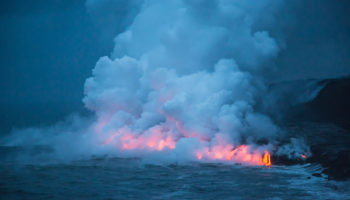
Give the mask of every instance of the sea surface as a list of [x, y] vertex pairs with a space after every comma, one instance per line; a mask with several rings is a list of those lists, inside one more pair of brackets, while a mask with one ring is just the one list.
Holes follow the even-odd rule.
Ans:
[[139, 158], [119, 158], [106, 156], [67, 162], [19, 162], [10, 156], [25, 150], [9, 147], [0, 147], [0, 199], [120, 199], [156, 199], [209, 199], [215, 200], [236, 199], [269, 199], [273, 200], [286, 199], [294, 200], [299, 199], [350, 199], [350, 182], [342, 182], [330, 181], [324, 176], [318, 177], [311, 175], [322, 170], [320, 166], [311, 164], [288, 166], [257, 167], [245, 166], [234, 164], [206, 163], [185, 163], [151, 164]]

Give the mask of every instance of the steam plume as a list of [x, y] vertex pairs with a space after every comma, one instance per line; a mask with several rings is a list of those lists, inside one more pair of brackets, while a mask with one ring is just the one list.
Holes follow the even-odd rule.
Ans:
[[[206, 0], [202, 1], [190, 0], [145, 0], [141, 5], [138, 14], [125, 15], [124, 27], [119, 29], [124, 31], [115, 37], [115, 46], [111, 56], [100, 58], [93, 70], [92, 77], [86, 80], [84, 101], [85, 106], [96, 114], [96, 122], [82, 122], [78, 130], [52, 128], [49, 132], [60, 130], [62, 136], [58, 138], [71, 137], [73, 131], [79, 135], [74, 142], [70, 141], [64, 145], [83, 152], [102, 153], [111, 152], [120, 155], [131, 155], [156, 154], [162, 150], [166, 156], [177, 159], [224, 160], [262, 165], [261, 157], [264, 152], [271, 151], [278, 138], [283, 136], [283, 132], [263, 110], [258, 108], [262, 100], [267, 105], [272, 105], [277, 95], [268, 93], [268, 86], [272, 81], [267, 75], [275, 72], [279, 68], [273, 63], [283, 46], [282, 37], [272, 37], [269, 31], [273, 25], [276, 14], [284, 5], [284, 0], [264, 0], [258, 1], [236, 0]], [[300, 152], [307, 152], [307, 147], [294, 140], [293, 144], [287, 145], [280, 152], [290, 154], [288, 150], [297, 146]], [[92, 11], [99, 3], [93, 0], [88, 0], [87, 5]], [[44, 140], [44, 144], [52, 144], [51, 140]], [[61, 145], [56, 145], [56, 150], [63, 149]], [[134, 5], [134, 0], [127, 5]]]
[[[276, 40], [264, 29], [259, 30], [255, 29], [262, 18], [272, 20], [274, 15], [283, 4], [283, 1], [272, 1], [268, 0], [256, 2], [243, 1], [205, 1], [201, 2], [188, 0], [184, 1], [169, 1], [145, 1], [140, 12], [126, 30], [115, 38], [115, 47], [111, 57], [102, 57], [97, 63], [92, 76], [85, 83], [86, 96], [83, 101], [87, 107], [95, 112], [98, 118], [96, 129], [107, 144], [123, 150], [134, 149], [158, 150], [178, 148], [177, 143], [191, 139], [193, 142], [187, 142], [189, 146], [197, 146], [198, 151], [189, 152], [216, 158], [224, 157], [240, 144], [254, 144], [258, 141], [266, 140], [264, 148], [268, 149], [281, 131], [268, 116], [255, 110], [258, 99], [266, 94], [266, 80], [263, 74], [274, 69], [273, 60], [278, 54], [280, 48]], [[246, 147], [253, 152], [256, 147]], [[219, 157], [210, 154], [222, 153]]]

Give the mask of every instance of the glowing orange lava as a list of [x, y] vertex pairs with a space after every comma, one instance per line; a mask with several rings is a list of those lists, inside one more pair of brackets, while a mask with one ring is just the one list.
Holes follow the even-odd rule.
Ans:
[[115, 133], [105, 140], [104, 144], [107, 145], [114, 141], [118, 141], [121, 143], [119, 147], [123, 150], [142, 149], [144, 149], [156, 150], [160, 151], [166, 148], [170, 149], [174, 149], [176, 146], [176, 142], [170, 135], [172, 134], [167, 134], [162, 131], [160, 127], [154, 127], [147, 132], [143, 134], [137, 134], [132, 132], [127, 128], [120, 129]]
[[[199, 137], [197, 137], [202, 144], [193, 152], [196, 159], [206, 161], [225, 161], [249, 165], [266, 166], [271, 166], [270, 154], [266, 149], [263, 155], [261, 149], [256, 149], [249, 145], [241, 145], [235, 146], [227, 142], [229, 140], [222, 135], [217, 134], [214, 140], [210, 142], [203, 140]], [[183, 136], [179, 138], [174, 138], [174, 135], [167, 129], [161, 126], [155, 126], [143, 132], [132, 132], [129, 128], [125, 127], [109, 134], [109, 137], [104, 140], [104, 145], [113, 144], [122, 150], [143, 150], [143, 149], [155, 151], [161, 151], [166, 149], [171, 150], [175, 149], [178, 141], [182, 138], [187, 138]]]
[[265, 166], [271, 166], [271, 161], [270, 154], [267, 150], [266, 152], [265, 150], [263, 158], [263, 162]]
[[235, 148], [231, 145], [218, 145], [210, 148], [206, 147], [196, 152], [196, 156], [198, 160], [206, 159], [209, 160], [214, 160], [231, 161], [235, 163], [239, 163], [251, 165], [270, 166], [271, 166], [271, 164], [270, 155], [268, 151], [265, 151], [264, 155], [262, 156], [259, 150], [252, 150], [250, 146], [246, 145], [241, 145]]

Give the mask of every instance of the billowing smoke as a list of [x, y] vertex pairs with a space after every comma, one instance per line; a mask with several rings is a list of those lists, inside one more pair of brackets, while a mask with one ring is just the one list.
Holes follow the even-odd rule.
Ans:
[[[237, 0], [209, 0], [205, 1], [187, 0], [147, 0], [140, 3], [138, 14], [126, 14], [123, 31], [115, 37], [115, 46], [111, 56], [100, 58], [93, 70], [92, 77], [86, 80], [84, 105], [95, 113], [96, 121], [81, 123], [78, 129], [66, 129], [35, 130], [30, 132], [60, 132], [59, 136], [44, 139], [40, 138], [46, 144], [56, 143], [56, 150], [61, 152], [68, 149], [76, 150], [77, 154], [82, 152], [90, 154], [110, 153], [122, 156], [156, 155], [163, 151], [163, 157], [169, 157], [173, 159], [206, 160], [225, 160], [257, 165], [266, 164], [266, 152], [272, 152], [284, 133], [269, 116], [268, 109], [276, 109], [276, 98], [281, 98], [278, 88], [271, 92], [269, 88], [274, 79], [272, 74], [279, 72], [274, 62], [284, 45], [282, 31], [274, 26], [275, 18], [284, 8], [284, 0], [261, 0], [257, 1]], [[301, 141], [293, 139], [291, 143], [281, 147], [278, 153], [297, 157], [304, 153], [308, 153], [308, 148]], [[304, 102], [314, 97], [320, 87], [311, 84], [300, 94], [292, 90], [287, 95], [293, 94], [291, 101]], [[90, 10], [96, 11], [95, 7], [111, 1], [98, 1], [88, 0], [87, 4]], [[126, 7], [134, 5], [134, 1], [130, 1]], [[275, 33], [273, 38], [270, 29]], [[23, 143], [23, 139], [15, 144]]]

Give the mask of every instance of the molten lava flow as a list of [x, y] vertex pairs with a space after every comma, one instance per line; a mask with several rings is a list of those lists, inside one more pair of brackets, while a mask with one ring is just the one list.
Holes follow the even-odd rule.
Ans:
[[268, 151], [265, 151], [264, 155], [262, 156], [260, 152], [256, 150], [252, 150], [250, 146], [246, 145], [241, 145], [235, 148], [230, 144], [226, 145], [217, 145], [210, 148], [208, 147], [203, 148], [196, 152], [196, 156], [198, 160], [206, 159], [209, 160], [214, 160], [231, 161], [235, 163], [239, 163], [251, 165], [270, 166], [271, 166], [271, 164], [270, 155]]
[[263, 162], [265, 166], [271, 166], [271, 161], [270, 154], [267, 150], [266, 152], [265, 150], [263, 158]]
[[[201, 144], [194, 152], [195, 157], [199, 160], [210, 161], [225, 161], [250, 165], [271, 166], [270, 153], [267, 151], [262, 155], [260, 150], [255, 149], [248, 145], [241, 145], [235, 146], [229, 143], [229, 138], [221, 134], [216, 134], [213, 140], [211, 141], [204, 140], [195, 134], [191, 137], [197, 138]], [[171, 150], [175, 149], [178, 141], [189, 136], [187, 134], [179, 135], [177, 138], [171, 130], [163, 126], [155, 126], [143, 132], [133, 132], [127, 127], [121, 128], [114, 132], [110, 133], [108, 138], [106, 138], [104, 143], [105, 145], [114, 144], [123, 151], [132, 150], [149, 150], [154, 151]]]

